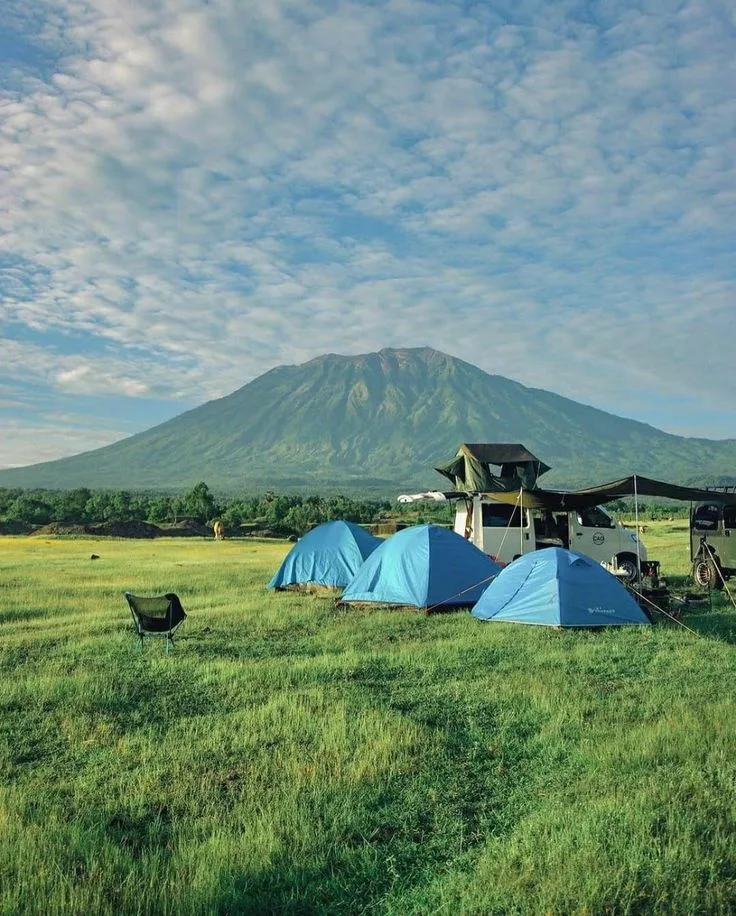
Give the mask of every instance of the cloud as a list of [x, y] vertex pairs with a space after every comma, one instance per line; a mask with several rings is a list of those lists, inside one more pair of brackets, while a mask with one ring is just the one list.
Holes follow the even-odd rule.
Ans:
[[0, 463], [0, 468], [22, 466], [69, 456], [109, 444], [129, 434], [127, 431], [115, 430], [96, 424], [91, 428], [82, 416], [74, 415], [60, 418], [61, 422], [45, 421], [42, 417], [34, 423], [3, 423], [4, 454]]
[[224, 394], [279, 363], [298, 362], [327, 351], [356, 353], [385, 346], [434, 345], [494, 372], [641, 419], [677, 426], [676, 402], [689, 405], [679, 428], [692, 429], [708, 412], [711, 435], [734, 435], [732, 358], [713, 340], [729, 323], [736, 291], [733, 251], [736, 210], [736, 47], [732, 10], [716, 0], [628, 3], [527, 2], [493, 6], [390, 0], [383, 4], [304, 2], [135, 2], [67, 0], [11, 10], [19, 51], [0, 71], [0, 376], [44, 387], [48, 396], [153, 396], [184, 405]]

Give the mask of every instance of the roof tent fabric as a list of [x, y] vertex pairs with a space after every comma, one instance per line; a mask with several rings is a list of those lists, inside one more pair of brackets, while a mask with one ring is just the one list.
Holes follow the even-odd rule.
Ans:
[[475, 546], [453, 531], [434, 525], [426, 524], [411, 527], [398, 532], [382, 543], [367, 559], [343, 594], [342, 602], [364, 602], [417, 607], [423, 609], [467, 606], [476, 602], [491, 578], [500, 572], [501, 567]]
[[343, 587], [349, 583], [362, 563], [382, 543], [363, 528], [350, 522], [339, 520], [321, 524], [310, 531], [294, 545], [267, 586], [278, 589], [293, 585], [312, 583], [332, 587]]
[[520, 500], [524, 508], [545, 508], [562, 511], [588, 508], [621, 498], [633, 496], [662, 497], [677, 500], [698, 502], [702, 501], [727, 502], [733, 499], [733, 494], [711, 490], [685, 487], [636, 475], [631, 476], [590, 488], [573, 491], [562, 491], [531, 489], [522, 489], [520, 497], [518, 487], [515, 491], [502, 493], [489, 491], [487, 495], [494, 501], [515, 504]]
[[[520, 487], [533, 488], [538, 478], [551, 469], [538, 459], [521, 444], [513, 443], [464, 443], [459, 446], [456, 456], [450, 461], [434, 469], [450, 480], [458, 490], [485, 491], [497, 491], [516, 490]], [[492, 473], [490, 465], [500, 467], [500, 474]]]
[[472, 610], [473, 616], [483, 621], [500, 621], [560, 627], [592, 627], [649, 624], [649, 619], [623, 585], [604, 568], [586, 556], [555, 546], [526, 554], [509, 564], [490, 584]]

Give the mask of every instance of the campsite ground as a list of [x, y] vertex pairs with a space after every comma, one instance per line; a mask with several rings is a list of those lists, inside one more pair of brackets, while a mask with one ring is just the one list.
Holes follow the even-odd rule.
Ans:
[[[598, 632], [570, 632], [477, 622], [464, 612], [427, 617], [410, 611], [338, 610], [325, 598], [267, 593], [263, 586], [290, 544], [243, 541], [0, 538], [0, 913], [588, 913], [730, 913], [736, 906], [735, 806], [736, 710], [734, 702], [736, 613], [723, 597], [684, 620], [699, 636], [673, 624]], [[124, 589], [147, 595], [176, 590], [191, 615], [171, 658], [157, 641], [136, 653]], [[650, 524], [645, 539], [668, 573], [687, 571], [687, 534], [683, 522]]]

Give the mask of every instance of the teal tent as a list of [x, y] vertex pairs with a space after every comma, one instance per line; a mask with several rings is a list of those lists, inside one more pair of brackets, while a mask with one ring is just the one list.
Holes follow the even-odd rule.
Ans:
[[427, 610], [473, 605], [491, 578], [499, 573], [501, 567], [471, 543], [451, 530], [434, 525], [426, 524], [411, 527], [398, 532], [385, 541], [368, 557], [344, 592], [341, 601], [345, 603], [362, 602], [416, 607]]
[[594, 627], [649, 624], [649, 619], [622, 583], [604, 568], [588, 557], [560, 547], [552, 547], [523, 555], [504, 568], [483, 593], [471, 613], [482, 621], [507, 622], [559, 627]]
[[312, 584], [340, 588], [349, 583], [363, 562], [381, 542], [360, 526], [346, 521], [339, 520], [324, 523], [311, 530], [294, 545], [269, 583], [268, 588], [282, 589], [290, 586]]

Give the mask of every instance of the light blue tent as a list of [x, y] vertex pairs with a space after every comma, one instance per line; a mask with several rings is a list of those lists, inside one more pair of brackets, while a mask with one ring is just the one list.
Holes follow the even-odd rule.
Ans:
[[433, 609], [472, 605], [479, 597], [491, 578], [499, 573], [500, 567], [474, 545], [451, 530], [433, 525], [426, 524], [411, 527], [398, 532], [382, 543], [365, 561], [343, 594], [342, 602], [365, 602]]
[[586, 556], [557, 547], [540, 550], [521, 556], [504, 569], [487, 588], [473, 609], [471, 614], [481, 620], [511, 622], [560, 627], [593, 627], [646, 624], [650, 621], [626, 588], [608, 571]]
[[317, 584], [332, 587], [343, 587], [351, 581], [359, 567], [381, 542], [358, 525], [345, 521], [340, 520], [323, 523], [311, 530], [293, 546], [267, 587], [279, 589], [294, 585]]

